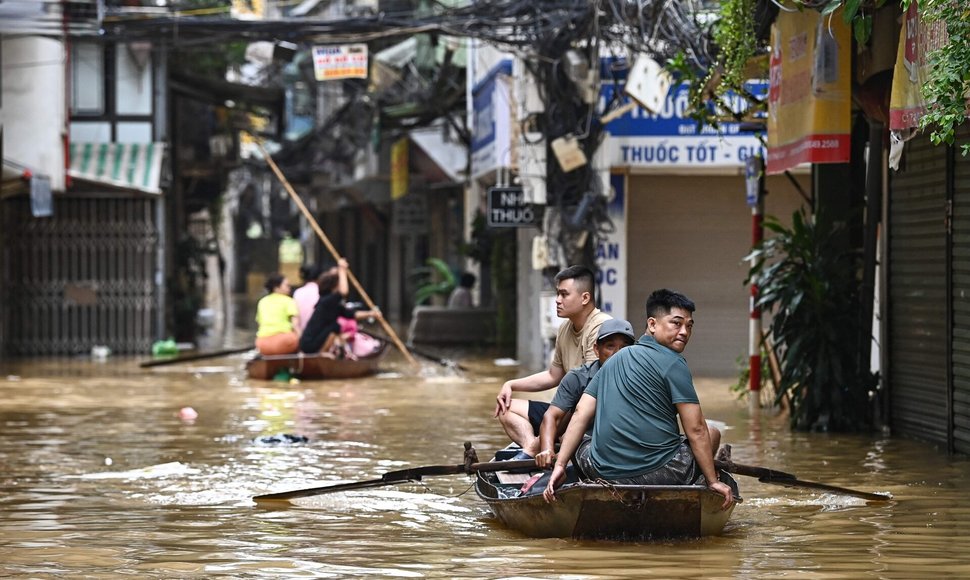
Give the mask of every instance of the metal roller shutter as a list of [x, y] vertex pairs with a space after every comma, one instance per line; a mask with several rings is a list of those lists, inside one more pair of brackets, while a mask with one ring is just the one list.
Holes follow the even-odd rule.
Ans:
[[[736, 176], [683, 176], [631, 175], [629, 180], [627, 219], [628, 258], [627, 267], [627, 315], [638, 334], [645, 329], [645, 301], [651, 290], [666, 287], [683, 292], [697, 304], [694, 332], [684, 355], [694, 376], [735, 377], [738, 371], [738, 359], [747, 364], [750, 289], [743, 283], [748, 271], [748, 264], [741, 259], [752, 250], [751, 210], [745, 204], [743, 178]], [[793, 212], [801, 206], [802, 198], [785, 176], [768, 176], [765, 214], [775, 215], [788, 224]], [[810, 190], [809, 176], [798, 176], [804, 190]]]
[[4, 200], [0, 233], [0, 247], [4, 252], [0, 281], [7, 307], [1, 323], [5, 330], [6, 353], [20, 355], [50, 355], [87, 353], [96, 345], [107, 345], [114, 353], [148, 353], [157, 336], [156, 319], [161, 297], [155, 282], [160, 234], [156, 219], [156, 205], [163, 200], [155, 196], [121, 197], [78, 197], [54, 196], [54, 217], [32, 218], [29, 197], [21, 196]]
[[[951, 277], [952, 291], [952, 352], [951, 356], [953, 400], [953, 441], [954, 451], [970, 455], [970, 157], [964, 157], [958, 151], [954, 156], [954, 187], [951, 231], [952, 235]], [[965, 127], [959, 134], [965, 143], [970, 131]]]
[[948, 436], [947, 349], [947, 238], [945, 226], [946, 194], [946, 149], [932, 146], [927, 135], [918, 135], [907, 144], [903, 159], [904, 168], [893, 175], [889, 207], [889, 276], [888, 287], [889, 309], [889, 367], [891, 424], [896, 434], [945, 445]]

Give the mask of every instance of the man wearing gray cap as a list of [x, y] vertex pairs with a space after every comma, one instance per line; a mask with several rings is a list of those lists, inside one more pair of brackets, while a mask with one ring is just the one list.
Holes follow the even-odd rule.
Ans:
[[534, 456], [539, 468], [550, 468], [556, 459], [555, 446], [557, 438], [565, 431], [572, 413], [592, 378], [606, 361], [619, 350], [634, 343], [636, 339], [632, 326], [627, 320], [611, 319], [602, 323], [594, 345], [594, 350], [597, 360], [584, 364], [569, 371], [560, 383], [555, 395], [544, 414], [540, 428], [539, 443], [539, 452]]

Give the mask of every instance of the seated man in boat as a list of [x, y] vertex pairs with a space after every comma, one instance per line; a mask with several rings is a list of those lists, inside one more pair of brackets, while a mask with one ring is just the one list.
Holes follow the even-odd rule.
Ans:
[[345, 300], [349, 290], [347, 273], [349, 266], [347, 260], [341, 257], [336, 266], [325, 271], [317, 280], [320, 295], [312, 314], [299, 340], [300, 352], [311, 354], [320, 353], [330, 354], [334, 351], [347, 354], [345, 339], [342, 334], [338, 317], [352, 318], [357, 320], [381, 317], [379, 310], [352, 310], [346, 307]]
[[611, 319], [602, 323], [593, 349], [597, 356], [597, 360], [580, 366], [569, 371], [560, 383], [555, 395], [543, 416], [539, 438], [541, 450], [535, 456], [537, 466], [543, 469], [550, 468], [556, 459], [555, 445], [558, 438], [565, 431], [573, 412], [588, 384], [606, 361], [622, 348], [632, 345], [636, 339], [632, 326], [627, 320]]
[[[651, 294], [646, 303], [647, 320], [646, 333], [630, 348], [624, 349], [611, 358], [596, 375], [583, 395], [564, 435], [559, 454], [544, 494], [546, 501], [555, 501], [555, 490], [563, 481], [566, 464], [575, 452], [575, 463], [588, 479], [602, 479], [619, 484], [644, 485], [687, 485], [702, 482], [711, 490], [724, 497], [723, 509], [729, 507], [734, 499], [730, 486], [719, 481], [714, 463], [714, 453], [720, 441], [720, 432], [705, 421], [686, 361], [681, 355], [692, 334], [694, 303], [682, 294], [661, 288]], [[592, 438], [583, 438], [591, 419], [593, 423]], [[683, 437], [679, 432], [678, 417], [684, 429]]]
[[544, 402], [512, 398], [512, 392], [541, 392], [556, 387], [565, 376], [566, 371], [597, 359], [593, 346], [601, 324], [612, 317], [595, 307], [594, 284], [594, 273], [585, 266], [573, 265], [559, 272], [555, 277], [557, 285], [556, 310], [558, 318], [566, 318], [558, 330], [553, 358], [548, 369], [535, 374], [505, 382], [497, 396], [494, 416], [498, 418], [510, 439], [522, 448], [522, 452], [512, 459], [532, 459], [539, 448], [538, 433], [543, 416], [549, 405]]

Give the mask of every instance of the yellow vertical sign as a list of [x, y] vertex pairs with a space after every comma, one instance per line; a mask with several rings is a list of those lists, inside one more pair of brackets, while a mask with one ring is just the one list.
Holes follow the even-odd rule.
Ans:
[[812, 9], [799, 12], [781, 12], [772, 28], [770, 67], [767, 173], [779, 173], [802, 163], [848, 163], [850, 150], [851, 100], [850, 83], [851, 47], [850, 30], [839, 15], [823, 16]]
[[264, 19], [265, 11], [265, 0], [232, 0], [230, 10], [231, 18], [242, 20], [260, 20]]
[[391, 162], [390, 190], [392, 200], [399, 199], [408, 193], [409, 177], [408, 163], [409, 141], [409, 137], [403, 137], [397, 141], [392, 145], [390, 154], [391, 158]]

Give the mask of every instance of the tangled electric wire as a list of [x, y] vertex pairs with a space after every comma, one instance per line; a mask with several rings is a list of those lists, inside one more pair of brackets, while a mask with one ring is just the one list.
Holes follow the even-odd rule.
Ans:
[[[476, 0], [461, 7], [435, 6], [431, 13], [417, 14], [410, 9], [328, 21], [310, 18], [242, 21], [212, 16], [183, 16], [163, 12], [135, 16], [110, 8], [103, 22], [103, 37], [129, 41], [142, 38], [165, 39], [168, 44], [183, 47], [237, 40], [281, 40], [308, 45], [366, 42], [385, 43], [420, 33], [428, 33], [475, 39], [517, 54], [535, 80], [544, 105], [543, 111], [530, 121], [548, 142], [563, 136], [575, 136], [588, 160], [592, 159], [603, 138], [603, 127], [597, 119], [619, 105], [617, 98], [600, 106], [599, 99], [584, 98], [576, 84], [568, 75], [562, 58], [570, 51], [582, 52], [590, 66], [598, 66], [601, 54], [630, 59], [643, 53], [663, 64], [680, 53], [699, 71], [706, 71], [713, 61], [710, 27], [717, 4], [715, 0]], [[613, 228], [606, 211], [606, 192], [590, 163], [565, 173], [556, 162], [548, 162], [546, 176], [547, 206], [561, 216], [557, 237], [569, 262], [593, 265], [596, 244]], [[364, 111], [374, 111], [388, 95], [366, 101], [366, 91], [352, 87], [350, 116], [339, 111], [308, 138], [315, 141], [316, 163], [331, 163], [354, 142], [352, 134], [368, 132], [342, 129], [337, 125], [369, 118]], [[463, 95], [452, 90], [440, 111], [458, 104]], [[436, 96], [421, 95], [426, 100]], [[433, 120], [425, 117], [419, 123]]]

